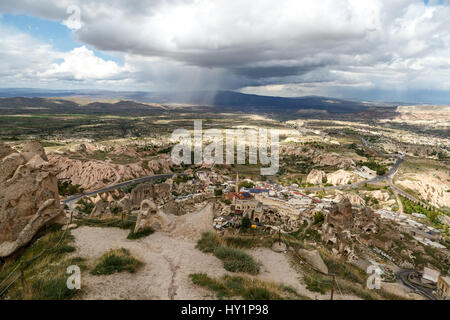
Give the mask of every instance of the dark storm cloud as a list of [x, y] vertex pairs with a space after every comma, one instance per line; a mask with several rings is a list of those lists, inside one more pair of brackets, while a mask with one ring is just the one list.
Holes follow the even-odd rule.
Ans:
[[285, 77], [289, 76], [305, 74], [323, 66], [315, 65], [310, 65], [308, 66], [279, 66], [257, 67], [245, 67], [232, 69], [233, 72], [239, 75], [242, 75], [248, 78], [253, 79], [267, 78], [276, 77]]

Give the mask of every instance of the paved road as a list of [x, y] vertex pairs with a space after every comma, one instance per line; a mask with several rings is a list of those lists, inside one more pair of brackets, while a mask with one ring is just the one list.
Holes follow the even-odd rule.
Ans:
[[415, 292], [420, 294], [430, 300], [437, 300], [435, 296], [432, 293], [433, 290], [421, 287], [416, 285], [417, 284], [412, 283], [408, 280], [408, 276], [411, 274], [417, 273], [413, 270], [408, 270], [404, 269], [399, 271], [396, 275], [399, 280], [406, 286], [409, 288], [414, 290]]
[[80, 194], [70, 197], [62, 202], [65, 204], [71, 204], [75, 202], [83, 197], [88, 196], [92, 196], [97, 194], [114, 190], [119, 188], [128, 186], [133, 184], [146, 182], [148, 181], [160, 179], [169, 178], [173, 176], [173, 174], [163, 174], [159, 175], [156, 175], [143, 177], [131, 180], [117, 184], [106, 187], [98, 190], [87, 193]]

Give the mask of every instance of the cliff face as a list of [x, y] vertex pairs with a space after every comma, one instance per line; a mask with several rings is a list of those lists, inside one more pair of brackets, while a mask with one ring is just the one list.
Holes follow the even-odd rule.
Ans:
[[323, 171], [315, 169], [313, 169], [308, 175], [306, 181], [307, 183], [316, 184], [321, 184], [323, 180], [326, 176], [326, 173]]
[[47, 159], [44, 150], [38, 142], [31, 142], [24, 147], [23, 152], [19, 153], [5, 145], [0, 144], [0, 183], [0, 257], [8, 256], [29, 242], [41, 227], [63, 213], [59, 200], [57, 179]]
[[363, 179], [354, 173], [341, 169], [335, 172], [327, 174], [327, 179], [328, 183], [335, 185], [345, 185], [349, 183], [354, 183], [360, 181], [364, 180]]

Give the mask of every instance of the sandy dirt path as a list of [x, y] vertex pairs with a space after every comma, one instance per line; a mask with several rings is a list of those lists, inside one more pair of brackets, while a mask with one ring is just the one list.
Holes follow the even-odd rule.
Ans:
[[158, 232], [139, 240], [126, 240], [127, 231], [114, 228], [103, 228], [81, 227], [71, 232], [76, 239], [75, 243], [79, 255], [86, 258], [91, 262], [98, 258], [107, 251], [114, 248], [126, 248], [138, 259], [146, 264], [135, 274], [123, 273], [104, 276], [93, 276], [86, 272], [83, 273], [82, 284], [84, 293], [81, 299], [210, 299], [214, 296], [208, 291], [193, 285], [188, 274], [204, 272], [213, 277], [220, 277], [227, 273], [222, 266], [222, 262], [212, 255], [205, 254], [195, 248], [195, 242], [176, 239], [167, 234]]

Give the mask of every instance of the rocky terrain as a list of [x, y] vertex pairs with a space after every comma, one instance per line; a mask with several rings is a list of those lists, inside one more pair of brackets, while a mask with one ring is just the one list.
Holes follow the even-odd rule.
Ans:
[[173, 163], [168, 155], [162, 155], [156, 159], [145, 161], [137, 161], [136, 163], [122, 164], [114, 164], [109, 161], [91, 160], [88, 159], [84, 160], [73, 159], [66, 156], [51, 154], [48, 161], [54, 166], [58, 173], [57, 178], [63, 180], [70, 180], [74, 184], [79, 185], [87, 191], [99, 189], [103, 187], [123, 181], [130, 180], [141, 177], [164, 173], [172, 173]]
[[342, 185], [359, 182], [360, 181], [365, 181], [361, 177], [352, 172], [346, 171], [342, 169], [338, 170], [338, 171], [331, 173], [327, 175], [327, 179], [328, 183], [335, 185]]
[[420, 198], [424, 199], [433, 205], [440, 208], [450, 207], [450, 186], [450, 175], [443, 172], [439, 174], [427, 173], [410, 173], [403, 175], [396, 180], [396, 184], [403, 188], [414, 191]]
[[46, 224], [62, 215], [62, 208], [60, 204], [56, 176], [54, 170], [49, 162], [42, 146], [37, 142], [31, 142], [26, 144], [20, 153], [0, 143], [0, 156], [1, 160], [0, 167], [0, 257], [7, 257], [31, 241], [34, 235]]

